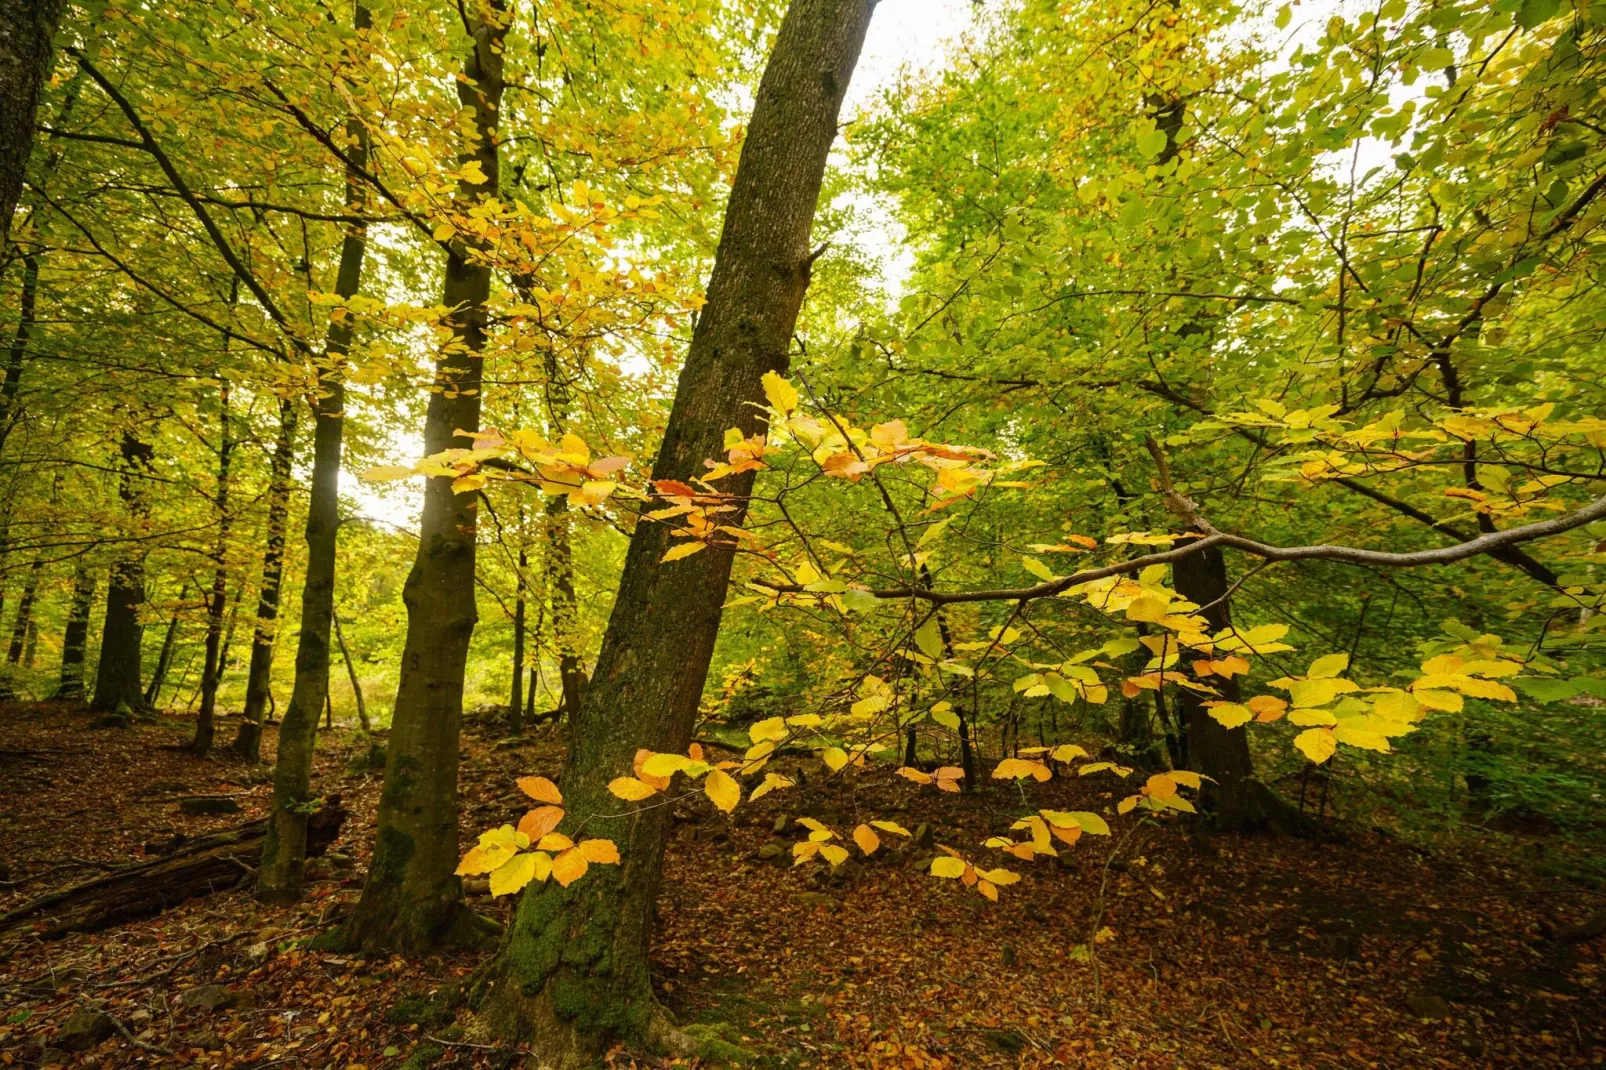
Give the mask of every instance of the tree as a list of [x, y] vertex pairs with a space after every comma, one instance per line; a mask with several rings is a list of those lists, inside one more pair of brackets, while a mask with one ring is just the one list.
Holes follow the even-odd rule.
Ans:
[[[643, 522], [632, 537], [614, 610], [594, 675], [572, 730], [573, 746], [562, 780], [568, 806], [592, 817], [593, 835], [608, 835], [621, 845], [622, 866], [568, 888], [549, 882], [526, 892], [476, 998], [482, 1034], [502, 1038], [532, 1038], [543, 1059], [562, 1066], [588, 1066], [616, 1037], [640, 1041], [664, 1028], [649, 987], [647, 953], [668, 815], [662, 808], [630, 821], [604, 818], [615, 806], [606, 786], [641, 748], [684, 750], [688, 743], [720, 621], [733, 554], [723, 547], [665, 564], [669, 529]], [[697, 477], [705, 459], [723, 453], [726, 429], [734, 425], [748, 435], [763, 435], [764, 421], [751, 405], [763, 398], [762, 377], [787, 368], [791, 336], [815, 260], [808, 242], [839, 111], [874, 9], [871, 0], [794, 0], [785, 14], [759, 87], [708, 288], [652, 475], [656, 485]], [[753, 482], [751, 473], [733, 477], [730, 493], [741, 495]], [[740, 526], [741, 509], [726, 520]]]
[[[142, 551], [137, 548], [123, 550], [118, 560], [111, 566], [95, 687], [91, 703], [94, 709], [112, 711], [125, 704], [132, 709], [142, 709], [144, 702], [141, 679], [143, 625], [138, 614], [145, 601], [145, 567]], [[142, 483], [154, 456], [154, 447], [140, 439], [133, 430], [123, 430], [120, 441], [120, 461], [119, 496], [136, 525], [146, 511], [146, 492]]]
[[[375, 852], [359, 903], [341, 938], [357, 947], [419, 950], [440, 944], [478, 941], [484, 932], [463, 902], [457, 876], [456, 790], [463, 681], [470, 640], [476, 623], [475, 570], [478, 506], [476, 489], [458, 490], [450, 476], [437, 476], [426, 481], [417, 556], [406, 585], [408, 629], [389, 741]], [[492, 270], [465, 235], [449, 246], [443, 295], [449, 336], [438, 359], [424, 427], [425, 449], [433, 455], [449, 448], [464, 434], [478, 430]], [[503, 48], [511, 14], [501, 0], [488, 0], [468, 17], [469, 48], [458, 85], [459, 102], [472, 118], [459, 159], [478, 168], [461, 189], [465, 207], [497, 196], [500, 171], [499, 128], [503, 81]]]
[[0, 8], [0, 26], [7, 27], [0, 37], [0, 113], [5, 117], [0, 120], [0, 250], [7, 249], [12, 216], [22, 191], [24, 175], [34, 137], [34, 120], [41, 88], [49, 74], [52, 55], [52, 42], [65, 4], [60, 0], [7, 0]]
[[[312, 486], [305, 532], [307, 557], [296, 658], [296, 681], [281, 725], [274, 776], [274, 805], [258, 874], [257, 895], [268, 900], [300, 897], [306, 852], [311, 768], [319, 714], [329, 704], [330, 640], [334, 608], [337, 538], [340, 523], [338, 486], [345, 415], [345, 361], [355, 332], [352, 315], [339, 307], [331, 316], [312, 409], [314, 417]], [[359, 118], [347, 120], [346, 209], [360, 219], [366, 202], [362, 176], [368, 165], [369, 131]], [[365, 224], [350, 223], [341, 246], [335, 294], [347, 302], [359, 292], [367, 240]], [[354, 26], [359, 41], [372, 24], [369, 9], [360, 2], [355, 5]]]

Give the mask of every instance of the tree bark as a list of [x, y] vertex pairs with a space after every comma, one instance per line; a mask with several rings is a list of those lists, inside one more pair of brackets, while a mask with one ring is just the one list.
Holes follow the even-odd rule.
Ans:
[[7, 664], [13, 666], [18, 665], [21, 661], [29, 629], [32, 622], [32, 615], [41, 572], [44, 564], [43, 559], [36, 559], [31, 565], [18, 605], [10, 643], [7, 654]]
[[[1250, 832], [1273, 830], [1295, 832], [1302, 826], [1297, 813], [1268, 787], [1255, 778], [1246, 730], [1242, 727], [1228, 729], [1211, 716], [1202, 696], [1188, 689], [1181, 689], [1178, 715], [1186, 736], [1186, 751], [1191, 770], [1213, 779], [1204, 782], [1199, 799], [1201, 814], [1208, 815], [1215, 831]], [[1185, 598], [1205, 608], [1202, 613], [1213, 633], [1230, 625], [1228, 593], [1230, 589], [1224, 557], [1220, 549], [1215, 547], [1182, 558], [1173, 565], [1175, 589]], [[1223, 701], [1239, 702], [1240, 692], [1237, 679], [1213, 680]]]
[[[426, 479], [418, 552], [404, 589], [408, 625], [390, 735], [374, 855], [358, 906], [336, 940], [367, 949], [417, 951], [443, 944], [475, 943], [483, 939], [483, 929], [465, 905], [458, 876], [457, 780], [463, 683], [470, 640], [477, 621], [475, 581], [477, 493], [453, 493], [451, 478]], [[438, 359], [424, 427], [424, 448], [431, 455], [453, 447], [460, 432], [478, 429], [492, 269], [457, 238], [448, 253], [443, 295], [451, 337]], [[501, 0], [464, 9], [471, 40], [457, 92], [465, 115], [472, 118], [472, 133], [460, 159], [477, 162], [486, 182], [461, 187], [463, 207], [497, 195], [499, 186], [498, 119], [504, 85], [502, 43], [511, 19]]]
[[522, 508], [520, 514], [520, 533], [521, 544], [517, 560], [517, 568], [513, 631], [512, 670], [508, 708], [510, 734], [517, 735], [523, 731], [523, 692], [526, 620], [527, 609], [525, 572], [528, 564], [527, 550], [522, 546]]
[[267, 536], [248, 676], [243, 717], [232, 747], [244, 760], [259, 762], [262, 726], [271, 698], [271, 677], [276, 641], [278, 611], [284, 571], [284, 554], [289, 505], [296, 422], [296, 403], [290, 399], [281, 399], [279, 427], [276, 435], [271, 463], [266, 524]]
[[[139, 607], [145, 602], [143, 557], [140, 550], [135, 550], [111, 567], [95, 688], [91, 704], [95, 710], [114, 711], [121, 702], [133, 709], [143, 709], [143, 692], [141, 686], [141, 649], [143, 629], [138, 617]], [[154, 447], [139, 440], [132, 431], [123, 431], [120, 449], [123, 470], [118, 494], [131, 515], [136, 518], [144, 515], [143, 490], [136, 482], [148, 468], [154, 455]]]
[[84, 665], [91, 611], [96, 583], [94, 570], [81, 561], [74, 574], [74, 588], [64, 632], [61, 669], [58, 687], [51, 698], [60, 701], [81, 701], [84, 697]]
[[166, 679], [171, 667], [174, 648], [180, 623], [179, 615], [175, 611], [166, 629], [156, 665], [144, 695], [146, 705], [153, 708], [157, 707]]
[[218, 466], [213, 504], [217, 515], [218, 533], [214, 548], [214, 579], [207, 605], [208, 611], [204, 650], [200, 708], [198, 712], [195, 734], [189, 750], [198, 756], [205, 756], [210, 750], [215, 732], [214, 719], [217, 695], [222, 669], [222, 641], [228, 597], [227, 555], [232, 516], [230, 512], [229, 497], [233, 445], [229, 415], [230, 387], [223, 381], [219, 391], [219, 431]]
[[[587, 820], [586, 834], [613, 839], [621, 849], [622, 865], [596, 867], [566, 890], [552, 880], [526, 889], [498, 954], [475, 987], [476, 1029], [483, 1036], [530, 1043], [539, 1062], [557, 1067], [590, 1066], [613, 1039], [661, 1039], [665, 1021], [654, 1005], [649, 983], [648, 952], [669, 810], [651, 807], [622, 818], [606, 783], [629, 769], [637, 747], [683, 752], [689, 744], [719, 625], [734, 553], [718, 546], [668, 565], [661, 561], [670, 539], [669, 525], [643, 521], [632, 536], [614, 610], [574, 733], [575, 742], [561, 780], [568, 808]], [[723, 454], [723, 432], [735, 424], [746, 434], [763, 433], [761, 376], [787, 367], [790, 341], [810, 276], [809, 235], [842, 100], [868, 28], [875, 0], [794, 0], [783, 20], [759, 89], [730, 199], [704, 309], [698, 321], [653, 473], [654, 479], [690, 479], [704, 471], [703, 461]], [[728, 478], [722, 489], [741, 500], [752, 490], [752, 472]], [[727, 522], [745, 521], [740, 509]]]
[[571, 528], [567, 497], [558, 496], [551, 499], [547, 507], [548, 539], [547, 570], [553, 618], [553, 636], [558, 655], [561, 704], [571, 729], [577, 722], [584, 700], [587, 678], [579, 651], [578, 632], [578, 608], [574, 580]]
[[8, 246], [10, 223], [21, 193], [34, 135], [35, 118], [42, 86], [49, 75], [52, 57], [52, 43], [64, 6], [63, 0], [0, 0], [0, 251]]
[[[151, 861], [137, 863], [29, 901], [0, 916], [0, 935], [24, 935], [31, 939], [55, 939], [76, 932], [94, 932], [169, 909], [190, 898], [239, 886], [258, 854], [267, 824], [261, 820], [196, 838]], [[340, 797], [333, 797], [312, 819], [308, 853], [319, 856], [337, 837], [347, 813], [340, 805]]]
[[[257, 896], [273, 901], [300, 897], [303, 883], [311, 770], [319, 716], [329, 699], [330, 636], [334, 605], [338, 525], [338, 484], [341, 459], [345, 396], [344, 361], [354, 336], [354, 322], [349, 312], [331, 317], [313, 405], [315, 425], [310, 499], [305, 531], [307, 555], [292, 695], [279, 729], [273, 807], [258, 874]], [[360, 173], [367, 168], [369, 132], [355, 115], [346, 124], [351, 163], [346, 174], [346, 203], [351, 215], [360, 216], [366, 201]], [[342, 244], [335, 290], [346, 300], [358, 294], [366, 247], [366, 224], [349, 225]], [[359, 2], [354, 13], [358, 35], [371, 26], [370, 10]]]
[[349, 649], [344, 638], [337, 610], [333, 611], [332, 618], [334, 632], [348, 675], [354, 693], [354, 697], [360, 728], [365, 733], [370, 733], [372, 729], [358, 675]]

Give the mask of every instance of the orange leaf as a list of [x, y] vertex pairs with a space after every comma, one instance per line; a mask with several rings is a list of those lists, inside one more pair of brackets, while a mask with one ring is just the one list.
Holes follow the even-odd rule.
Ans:
[[550, 804], [561, 804], [563, 800], [562, 794], [554, 783], [545, 777], [537, 776], [521, 777], [517, 782], [518, 787], [530, 797], [539, 802]]
[[584, 875], [588, 867], [587, 859], [579, 849], [571, 848], [558, 855], [553, 862], [551, 875], [565, 888]]
[[594, 864], [619, 864], [621, 860], [619, 852], [616, 845], [613, 841], [605, 839], [589, 839], [579, 844], [577, 849], [584, 857], [587, 862]]
[[557, 806], [549, 805], [533, 809], [527, 812], [519, 823], [517, 830], [528, 836], [532, 842], [540, 840], [555, 829], [565, 815], [564, 809]]

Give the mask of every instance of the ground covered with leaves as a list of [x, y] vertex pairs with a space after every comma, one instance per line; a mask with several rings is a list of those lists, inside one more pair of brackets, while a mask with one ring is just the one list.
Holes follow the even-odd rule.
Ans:
[[[924, 872], [939, 842], [972, 852], [1023, 806], [1013, 782], [952, 796], [878, 770], [772, 795], [728, 818], [709, 808], [680, 812], [666, 870], [656, 962], [658, 994], [700, 1046], [696, 1059], [616, 1051], [614, 1066], [903, 1067], [1572, 1067], [1606, 1063], [1606, 1006], [1600, 977], [1606, 942], [1566, 943], [1554, 933], [1601, 906], [1600, 891], [1538, 877], [1495, 857], [1434, 855], [1371, 832], [1334, 826], [1343, 841], [1191, 836], [1180, 822], [1115, 821], [1112, 838], [1086, 837], [1055, 862], [1008, 863], [1026, 876], [996, 903]], [[318, 953], [302, 945], [349, 910], [360, 890], [380, 783], [370, 741], [337, 730], [323, 741], [317, 782], [352, 811], [341, 841], [312, 867], [311, 894], [297, 907], [262, 907], [242, 888], [220, 890], [145, 920], [51, 942], [11, 936], [0, 951], [0, 1065], [13, 1066], [423, 1067], [509, 1065], [517, 1054], [468, 1044], [454, 991], [484, 958], [472, 953], [419, 962]], [[90, 731], [88, 713], [59, 705], [7, 705], [0, 720], [0, 914], [59, 887], [144, 858], [172, 841], [265, 815], [270, 791], [266, 770], [221, 754], [201, 761], [169, 747], [188, 739], [188, 726], [174, 720]], [[523, 812], [517, 775], [558, 772], [562, 746], [552, 734], [509, 740], [471, 726], [464, 743], [464, 838]], [[837, 869], [789, 864], [807, 816], [845, 833], [861, 820], [891, 816], [916, 835]], [[1033, 805], [1113, 812], [1120, 786], [1093, 776], [1034, 788]], [[483, 912], [504, 919], [510, 901], [479, 898]]]

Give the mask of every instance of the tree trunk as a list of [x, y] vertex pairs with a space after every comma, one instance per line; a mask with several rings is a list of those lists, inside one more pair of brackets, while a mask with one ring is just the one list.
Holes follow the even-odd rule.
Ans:
[[[1211, 716], [1202, 696], [1182, 688], [1178, 703], [1180, 721], [1185, 731], [1187, 753], [1191, 770], [1214, 779], [1204, 783], [1200, 793], [1200, 812], [1209, 816], [1215, 831], [1253, 832], [1272, 829], [1293, 832], [1301, 825], [1297, 812], [1255, 777], [1245, 728], [1228, 729]], [[1213, 548], [1180, 559], [1173, 565], [1175, 589], [1183, 597], [1206, 608], [1202, 613], [1213, 632], [1230, 626], [1228, 597], [1229, 585], [1224, 557], [1219, 548]], [[1212, 680], [1223, 701], [1239, 702], [1240, 694], [1237, 679]]]
[[[470, 640], [476, 623], [475, 552], [478, 495], [453, 492], [451, 478], [426, 479], [418, 552], [404, 589], [408, 625], [389, 741], [374, 855], [358, 906], [338, 939], [363, 948], [417, 951], [444, 943], [478, 943], [484, 932], [464, 903], [458, 876], [457, 780], [463, 683]], [[438, 360], [423, 430], [426, 455], [452, 448], [460, 432], [478, 429], [491, 268], [462, 245], [458, 238], [447, 257], [443, 300], [452, 337]], [[474, 134], [459, 158], [478, 163], [486, 182], [461, 187], [462, 208], [497, 195], [499, 178], [498, 118], [503, 87], [502, 43], [511, 18], [501, 0], [465, 9], [472, 41], [457, 91], [465, 114], [472, 117]]]
[[[144, 602], [144, 562], [140, 550], [131, 550], [130, 555], [111, 567], [95, 688], [91, 706], [96, 710], [113, 711], [123, 702], [133, 709], [143, 709], [143, 692], [141, 686], [141, 649], [143, 630], [138, 617], [139, 608]], [[143, 488], [136, 485], [136, 480], [149, 466], [154, 455], [153, 447], [141, 441], [130, 431], [123, 431], [120, 450], [123, 467], [119, 495], [132, 516], [144, 515]]]
[[[526, 589], [525, 572], [528, 562], [527, 550], [521, 545], [517, 561], [516, 589], [513, 628], [513, 648], [511, 682], [508, 707], [510, 735], [519, 735], [523, 730], [523, 694], [526, 618]], [[522, 541], [522, 522], [519, 534]]]
[[[190, 898], [239, 886], [259, 853], [267, 822], [258, 820], [182, 843], [158, 858], [111, 871], [105, 875], [41, 896], [0, 915], [0, 935], [25, 935], [29, 939], [54, 939], [76, 932], [94, 932], [169, 909]], [[336, 839], [347, 814], [336, 795], [312, 819], [308, 853], [319, 856]]]
[[[354, 319], [347, 313], [331, 317], [313, 407], [315, 421], [311, 486], [305, 533], [307, 555], [292, 695], [279, 729], [272, 812], [258, 875], [258, 896], [265, 899], [292, 899], [300, 897], [303, 882], [311, 769], [319, 715], [328, 701], [330, 638], [335, 593], [338, 496], [345, 400], [344, 364], [354, 333]], [[347, 121], [346, 132], [353, 165], [346, 175], [346, 205], [353, 216], [362, 213], [366, 199], [359, 172], [366, 169], [369, 149], [369, 129], [354, 116]], [[343, 240], [337, 273], [336, 293], [345, 300], [358, 294], [366, 246], [366, 225], [351, 224]], [[359, 33], [372, 25], [369, 9], [359, 2], [355, 10], [355, 25]]]
[[159, 704], [160, 695], [171, 667], [173, 653], [180, 622], [179, 615], [175, 611], [166, 629], [156, 665], [150, 682], [144, 694], [145, 705], [154, 708]]
[[217, 477], [213, 504], [218, 517], [218, 533], [214, 548], [214, 579], [207, 605], [208, 611], [204, 650], [201, 700], [194, 737], [189, 749], [197, 756], [205, 756], [210, 750], [215, 732], [214, 719], [217, 693], [222, 671], [222, 641], [228, 597], [227, 555], [232, 516], [228, 508], [233, 444], [229, 416], [230, 387], [224, 381], [219, 388], [219, 441]]
[[20, 196], [33, 140], [35, 118], [41, 89], [51, 70], [52, 42], [64, 5], [63, 0], [0, 0], [0, 252], [8, 245], [10, 223]]
[[263, 721], [271, 699], [271, 677], [276, 641], [277, 617], [284, 570], [284, 553], [288, 516], [296, 421], [296, 403], [290, 399], [281, 399], [279, 425], [271, 461], [267, 519], [267, 544], [263, 555], [262, 575], [246, 690], [244, 712], [232, 749], [249, 762], [260, 762], [260, 744]]
[[363, 733], [371, 733], [372, 726], [368, 716], [359, 678], [350, 652], [345, 641], [337, 610], [332, 615], [333, 628], [340, 651], [348, 672], [348, 676], [354, 693], [354, 698], [360, 726]]
[[[734, 554], [727, 546], [665, 565], [671, 526], [643, 521], [633, 533], [612, 617], [579, 718], [562, 783], [568, 809], [587, 820], [587, 835], [611, 838], [621, 849], [622, 865], [597, 867], [566, 890], [553, 881], [531, 886], [523, 895], [498, 955], [475, 986], [476, 1030], [483, 1036], [531, 1043], [538, 1062], [559, 1067], [590, 1066], [615, 1038], [637, 1041], [663, 1036], [649, 985], [648, 952], [669, 808], [650, 808], [624, 818], [606, 784], [629, 769], [637, 747], [683, 752], [689, 744], [719, 625]], [[809, 278], [809, 235], [841, 103], [868, 27], [875, 0], [794, 0], [782, 23], [759, 90], [729, 204], [704, 308], [698, 321], [653, 473], [655, 479], [688, 480], [704, 471], [703, 461], [723, 454], [723, 432], [734, 424], [746, 434], [763, 433], [761, 376], [787, 367], [790, 342]], [[725, 480], [723, 490], [742, 501], [752, 488], [752, 472]], [[739, 526], [746, 518], [740, 508], [726, 519]]]
[[36, 559], [30, 566], [29, 573], [19, 601], [11, 639], [7, 655], [7, 664], [13, 666], [18, 665], [21, 661], [29, 629], [32, 622], [32, 614], [40, 576], [44, 563], [42, 559]]
[[85, 563], [81, 562], [75, 571], [73, 593], [64, 632], [60, 680], [52, 698], [59, 701], [81, 701], [84, 697], [84, 665], [91, 611], [96, 583], [94, 571]]
[[572, 730], [583, 704], [587, 679], [579, 652], [578, 629], [578, 609], [574, 581], [571, 528], [567, 497], [556, 496], [548, 504], [548, 554], [547, 569], [553, 619], [553, 635], [558, 654], [562, 706]]

